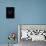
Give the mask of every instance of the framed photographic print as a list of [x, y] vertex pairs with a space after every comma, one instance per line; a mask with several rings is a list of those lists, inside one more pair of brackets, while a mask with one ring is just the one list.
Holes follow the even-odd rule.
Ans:
[[6, 7], [6, 18], [14, 18], [15, 17], [14, 12], [15, 14], [14, 7]]

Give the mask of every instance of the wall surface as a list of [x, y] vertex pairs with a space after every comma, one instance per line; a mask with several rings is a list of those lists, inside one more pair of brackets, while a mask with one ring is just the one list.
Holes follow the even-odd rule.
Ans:
[[[22, 24], [46, 24], [46, 0], [16, 0], [16, 13], [17, 23]], [[19, 20], [19, 21], [18, 22], [18, 20]]]
[[[8, 39], [8, 34], [11, 32], [16, 32], [17, 35], [17, 29], [15, 28], [17, 28], [16, 24], [17, 26], [16, 22], [16, 18], [12, 19], [6, 19], [6, 7], [16, 7], [16, 0], [0, 0], [0, 44], [7, 44], [9, 42]], [[17, 38], [15, 42], [17, 43]]]
[[[4, 43], [2, 44], [7, 43], [8, 43], [8, 41], [7, 37], [10, 31], [11, 32], [17, 32], [15, 33], [19, 32], [17, 30], [17, 25], [20, 24], [46, 24], [46, 0], [0, 0], [0, 44]], [[9, 7], [10, 6], [17, 7], [15, 8], [16, 12], [15, 14], [16, 14], [14, 19], [6, 19], [6, 7]], [[17, 41], [16, 40], [16, 42], [17, 42]]]

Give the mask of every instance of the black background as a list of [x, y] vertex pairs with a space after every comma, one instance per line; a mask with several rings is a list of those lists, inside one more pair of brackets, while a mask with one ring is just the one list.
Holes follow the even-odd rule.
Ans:
[[[6, 7], [6, 18], [14, 18], [14, 7]], [[10, 12], [12, 11], [12, 13], [10, 15], [9, 12]]]

